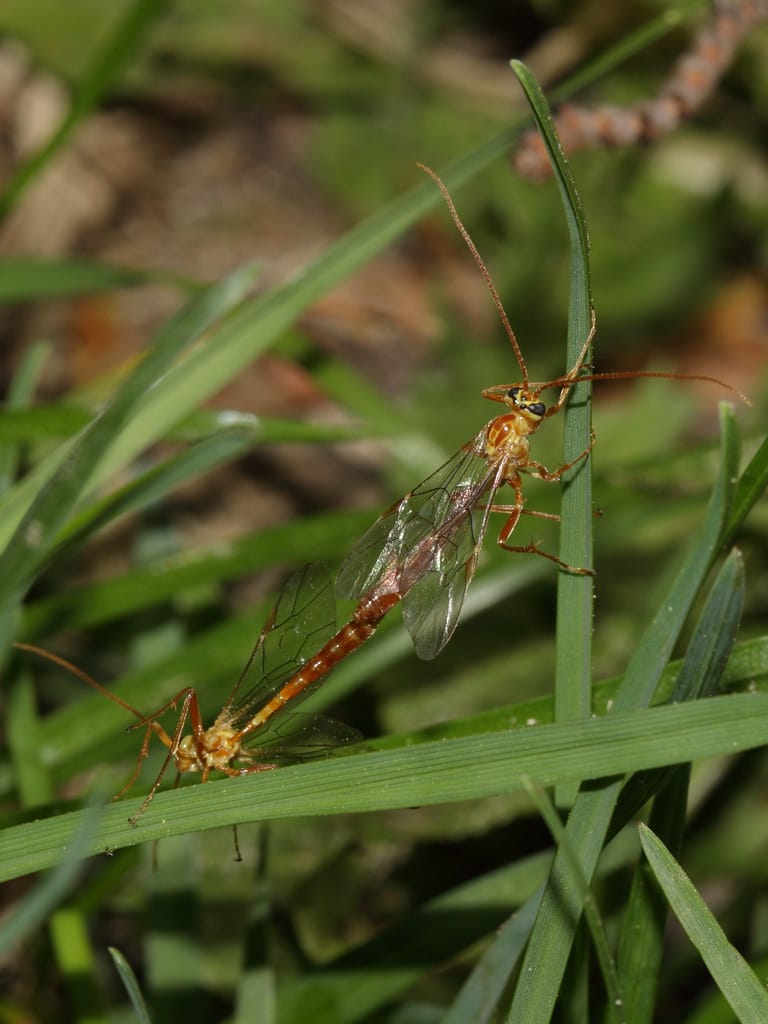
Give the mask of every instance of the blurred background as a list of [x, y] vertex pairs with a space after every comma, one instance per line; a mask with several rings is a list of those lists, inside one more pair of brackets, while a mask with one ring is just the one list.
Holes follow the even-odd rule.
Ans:
[[[485, 141], [528, 128], [522, 96], [507, 61], [526, 60], [548, 93], [585, 68], [591, 81], [570, 102], [627, 105], [654, 97], [710, 13], [706, 4], [560, 2], [454, 3], [444, 0], [229, 0], [156, 3], [109, 86], [79, 112], [78, 87], [136, 3], [5, 0], [0, 10], [0, 181], [8, 187], [69, 114], [74, 132], [24, 189], [6, 191], [0, 230], [0, 274], [31, 259], [51, 270], [39, 288], [8, 284], [0, 314], [2, 372], [7, 380], [32, 342], [50, 342], [37, 397], [49, 407], [48, 433], [29, 442], [32, 461], [93, 411], [188, 292], [255, 258], [262, 267], [257, 288], [265, 294], [289, 280], [347, 232], [425, 182], [416, 161], [441, 170]], [[519, 379], [519, 370], [480, 274], [442, 206], [432, 211], [307, 309], [284, 335], [212, 400], [212, 408], [317, 427], [313, 443], [255, 444], [245, 457], [191, 481], [135, 515], [125, 517], [47, 572], [33, 594], [38, 636], [107, 683], [136, 666], [151, 665], [237, 616], [239, 642], [208, 646], [206, 709], [215, 712], [260, 623], [258, 609], [295, 561], [327, 559], [333, 568], [369, 522], [472, 437], [495, 411], [478, 397], [482, 387]], [[748, 453], [764, 428], [768, 342], [768, 25], [757, 22], [709, 99], [674, 132], [647, 145], [580, 152], [571, 163], [589, 225], [597, 322], [595, 370], [647, 369], [716, 375], [749, 395], [754, 407], [738, 409]], [[716, 466], [717, 402], [730, 396], [708, 385], [642, 380], [596, 384], [594, 404], [597, 596], [595, 678], [619, 674], [705, 504]], [[278, 826], [271, 835], [282, 944], [326, 960], [450, 885], [494, 866], [499, 837], [515, 830], [528, 801], [518, 797], [463, 807]], [[497, 551], [490, 542], [475, 585], [478, 594], [453, 642], [435, 663], [419, 664], [402, 643], [359, 690], [355, 666], [328, 686], [335, 713], [370, 736], [406, 731], [548, 693], [552, 687], [555, 571]], [[563, 373], [568, 293], [568, 240], [555, 184], [522, 180], [507, 155], [488, 164], [453, 196], [495, 280], [535, 381]], [[764, 628], [767, 588], [764, 507], [742, 540], [750, 568], [744, 639]], [[188, 557], [220, 568], [204, 580], [142, 602], [126, 595], [147, 567], [178, 566]], [[111, 872], [110, 911], [124, 924], [127, 947], [140, 945], [135, 896], [120, 885], [139, 855], [124, 850]], [[84, 261], [132, 272], [131, 287], [72, 286], [66, 270]], [[70, 760], [67, 773], [119, 755], [123, 776], [137, 738], [116, 736]], [[82, 685], [44, 668], [43, 708], [79, 698]], [[561, 441], [556, 418], [537, 437], [536, 459], [555, 467]], [[532, 508], [556, 510], [558, 489], [534, 481], [525, 493]], [[545, 841], [540, 825], [515, 838], [523, 852]], [[432, 996], [456, 983], [450, 972], [422, 983]], [[143, 469], [176, 448], [171, 437], [144, 457]], [[117, 597], [114, 614], [87, 614], [107, 593]], [[16, 964], [13, 983], [21, 992], [30, 976]], [[543, 546], [555, 550], [556, 534], [542, 527]], [[598, 64], [619, 46], [628, 56]], [[83, 793], [82, 775], [67, 793]]]

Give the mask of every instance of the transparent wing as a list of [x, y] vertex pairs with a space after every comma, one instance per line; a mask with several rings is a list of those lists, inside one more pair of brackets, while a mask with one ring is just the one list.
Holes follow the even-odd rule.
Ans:
[[273, 725], [252, 735], [242, 748], [238, 758], [245, 763], [263, 763], [279, 765], [294, 764], [329, 756], [340, 746], [356, 744], [364, 738], [358, 730], [322, 715], [292, 713], [283, 716]]
[[404, 619], [420, 657], [432, 658], [440, 651], [454, 631], [468, 583], [473, 575], [488, 516], [487, 507], [480, 507], [480, 500], [487, 491], [493, 492], [503, 478], [503, 463], [486, 458], [486, 427], [446, 463], [385, 513], [358, 542], [342, 565], [336, 585], [339, 596], [358, 599], [380, 587], [396, 586], [403, 600]]
[[[471, 508], [454, 522], [447, 522], [434, 539], [434, 553], [429, 566], [407, 590], [403, 598], [403, 619], [412, 638], [417, 655], [424, 660], [434, 659], [448, 642], [456, 628], [468, 586], [473, 578], [488, 523], [493, 496], [504, 477], [504, 465], [499, 463], [493, 476], [489, 476], [475, 495]], [[487, 495], [483, 503], [479, 500], [483, 495]]]
[[229, 724], [237, 729], [243, 726], [261, 705], [267, 702], [291, 676], [298, 672], [307, 659], [314, 655], [336, 632], [336, 608], [333, 588], [326, 566], [308, 564], [289, 578], [263, 628], [249, 659], [224, 708]]

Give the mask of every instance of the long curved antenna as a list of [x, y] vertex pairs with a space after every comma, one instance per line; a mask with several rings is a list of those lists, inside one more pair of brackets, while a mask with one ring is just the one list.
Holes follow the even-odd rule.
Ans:
[[569, 383], [577, 383], [583, 381], [631, 379], [636, 378], [654, 378], [711, 383], [719, 386], [732, 393], [749, 408], [753, 405], [750, 399], [740, 391], [728, 383], [719, 378], [710, 375], [698, 374], [678, 374], [659, 371], [610, 371], [580, 376], [572, 378], [565, 377], [557, 378], [542, 384], [535, 384], [531, 387], [538, 392], [550, 387], [561, 387]]
[[447, 188], [434, 170], [417, 161], [417, 166], [434, 180], [440, 189], [454, 223], [468, 247], [488, 287], [505, 331], [513, 349], [523, 377], [522, 385], [528, 387], [528, 372], [523, 355], [499, 295], [484, 261], [459, 216], [454, 203]]
[[95, 680], [86, 672], [64, 658], [35, 645], [22, 642], [14, 642], [12, 647], [34, 654], [63, 668], [139, 719], [141, 724], [145, 724], [146, 720], [144, 715], [124, 700]]

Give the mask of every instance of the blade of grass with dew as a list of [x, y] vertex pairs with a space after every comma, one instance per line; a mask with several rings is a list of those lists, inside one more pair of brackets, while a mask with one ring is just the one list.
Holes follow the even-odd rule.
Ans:
[[647, 826], [641, 824], [639, 828], [641, 844], [655, 877], [680, 923], [699, 952], [714, 980], [742, 1024], [763, 1024], [768, 1018], [768, 993], [747, 962], [725, 936], [716, 919], [676, 860]]
[[[563, 153], [544, 95], [528, 69], [520, 61], [512, 61], [511, 66], [526, 94], [550, 158], [561, 197], [569, 234], [570, 256], [570, 289], [565, 371], [574, 366], [592, 327], [593, 317], [587, 228], [577, 190]], [[559, 572], [558, 577], [555, 688], [556, 720], [564, 721], [585, 717], [590, 713], [592, 621], [594, 597], [592, 575]], [[587, 458], [564, 475], [561, 502], [559, 558], [567, 564], [592, 569], [592, 518], [591, 458]], [[563, 464], [572, 463], [589, 446], [591, 433], [591, 384], [586, 382], [576, 385], [571, 391], [564, 410], [563, 443]], [[557, 795], [558, 803], [569, 804], [575, 795], [575, 789], [571, 787]]]
[[[57, 535], [86, 489], [96, 466], [115, 435], [130, 421], [143, 396], [155, 386], [179, 351], [193, 341], [241, 297], [253, 281], [253, 268], [239, 270], [193, 299], [161, 331], [154, 343], [99, 416], [69, 444], [60, 446], [56, 467], [48, 479], [41, 480], [32, 473], [23, 486], [8, 493], [0, 504], [0, 515], [9, 514], [9, 499], [15, 499], [18, 519], [11, 513], [10, 518], [18, 523], [0, 558], [0, 578], [3, 582], [0, 608], [4, 611], [15, 606], [53, 546]], [[23, 504], [19, 507], [18, 502], [20, 489], [24, 494]]]
[[164, 14], [169, 5], [168, 0], [134, 0], [122, 14], [111, 36], [106, 43], [92, 53], [91, 62], [77, 86], [69, 110], [50, 139], [17, 170], [0, 195], [0, 218], [4, 217], [16, 203], [26, 189], [68, 140], [81, 122], [91, 113], [143, 44], [147, 33], [157, 18]]
[[[125, 799], [104, 809], [102, 823], [87, 852], [96, 853], [179, 834], [230, 824], [320, 814], [352, 813], [477, 799], [521, 789], [524, 775], [542, 787], [586, 777], [598, 780], [684, 761], [723, 755], [764, 745], [768, 742], [768, 697], [762, 694], [734, 694], [686, 704], [612, 713], [605, 718], [443, 740], [389, 751], [348, 751], [339, 756], [252, 776], [195, 785], [159, 793], [134, 828], [128, 824], [128, 816], [139, 808], [140, 798]], [[0, 881], [40, 869], [59, 861], [82, 812], [74, 812], [5, 829], [0, 855]]]
[[[617, 692], [612, 714], [644, 708], [649, 704], [689, 611], [719, 549], [724, 526], [730, 514], [734, 483], [738, 478], [739, 446], [731, 407], [721, 402], [721, 458], [717, 478], [702, 527], [690, 546], [682, 567], [640, 641]], [[581, 898], [578, 884], [572, 879], [567, 857], [558, 854], [542, 903], [541, 911], [534, 927], [508, 1017], [517, 1024], [550, 1020], [581, 911]], [[621, 778], [580, 792], [574, 804], [566, 828], [571, 847], [577, 854], [584, 879], [590, 882], [605, 840], [622, 784]], [[536, 971], [535, 964], [548, 963], [548, 972]]]

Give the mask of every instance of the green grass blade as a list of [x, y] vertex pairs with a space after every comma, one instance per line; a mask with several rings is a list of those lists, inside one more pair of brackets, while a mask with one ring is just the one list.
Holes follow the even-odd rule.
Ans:
[[0, 302], [5, 304], [28, 302], [39, 300], [49, 301], [54, 298], [93, 294], [118, 288], [128, 288], [154, 283], [165, 283], [188, 290], [201, 288], [200, 284], [160, 270], [133, 268], [83, 261], [46, 262], [38, 260], [16, 259], [12, 261], [0, 261]]
[[[186, 588], [238, 579], [258, 570], [277, 564], [295, 565], [303, 562], [330, 560], [339, 556], [348, 545], [349, 537], [360, 533], [370, 523], [370, 512], [353, 510], [348, 512], [331, 512], [268, 528], [241, 538], [219, 543], [210, 548], [168, 556], [161, 563], [126, 571], [120, 577], [74, 587], [26, 605], [22, 621], [20, 638], [36, 637], [60, 627], [95, 625], [149, 608], [169, 599]], [[247, 615], [255, 622], [254, 612]]]
[[[729, 516], [734, 485], [738, 471], [738, 443], [730, 407], [721, 404], [721, 460], [717, 479], [701, 531], [692, 544], [682, 567], [640, 641], [615, 698], [614, 712], [643, 708], [650, 702], [687, 616], [717, 552], [724, 525]], [[533, 930], [508, 1018], [516, 1024], [549, 1020], [566, 966], [582, 904], [579, 887], [571, 875], [568, 859], [559, 852], [542, 903], [542, 908]], [[568, 839], [579, 860], [583, 877], [590, 882], [607, 833], [621, 788], [619, 779], [580, 792], [567, 823]], [[549, 964], [545, 977], [532, 966], [543, 962]]]
[[[627, 1018], [635, 1024], [650, 1023], [654, 1017], [657, 976], [663, 959], [663, 941], [666, 910], [657, 888], [650, 882], [647, 864], [641, 863], [635, 875], [618, 942], [623, 1003]], [[693, 636], [671, 698], [675, 702], [698, 699], [713, 692], [719, 684], [732, 649], [743, 611], [745, 587], [743, 563], [738, 552], [733, 552], [719, 572]], [[660, 774], [658, 782], [662, 787], [652, 808], [651, 827], [676, 854], [682, 845], [688, 792], [689, 766]]]
[[485, 1024], [495, 1019], [497, 1006], [509, 981], [510, 972], [521, 958], [537, 913], [543, 891], [543, 884], [511, 918], [502, 925], [492, 943], [480, 957], [456, 999], [443, 1019], [443, 1024], [464, 1024], [468, 1021], [478, 1024]]
[[67, 896], [75, 890], [82, 872], [82, 860], [88, 853], [103, 824], [101, 806], [94, 805], [72, 817], [60, 834], [62, 842], [56, 868], [27, 894], [11, 918], [6, 918], [0, 929], [0, 952], [8, 952], [38, 929]]
[[[667, 917], [667, 906], [656, 885], [646, 861], [641, 861], [635, 871], [626, 910], [623, 916], [617, 947], [617, 962], [627, 1019], [634, 1024], [644, 1024], [653, 1020], [656, 1010], [660, 968], [663, 960], [664, 934]], [[655, 798], [650, 817], [651, 827], [662, 834], [673, 849], [679, 850], [684, 836], [690, 774], [690, 765], [676, 767], [666, 774], [665, 783]]]
[[591, 59], [585, 67], [579, 69], [567, 79], [566, 84], [553, 90], [553, 98], [559, 101], [601, 79], [605, 78], [609, 73], [676, 29], [683, 23], [706, 7], [706, 0], [688, 0], [653, 17], [634, 31], [625, 35], [617, 43]]
[[[734, 694], [686, 704], [657, 707], [640, 712], [614, 713], [603, 718], [441, 740], [387, 751], [347, 751], [346, 755], [249, 777], [191, 786], [159, 794], [134, 829], [126, 822], [141, 801], [131, 798], [105, 808], [100, 829], [87, 852], [101, 852], [169, 836], [241, 822], [321, 814], [349, 813], [478, 799], [522, 788], [525, 776], [542, 787], [589, 776], [599, 780], [626, 773], [750, 749], [768, 743], [768, 697], [762, 694]], [[6, 829], [0, 856], [0, 881], [51, 865], [59, 861], [82, 812], [74, 812]]]
[[[147, 445], [168, 431], [179, 419], [217, 391], [284, 332], [309, 305], [364, 264], [441, 200], [431, 182], [420, 185], [380, 210], [329, 247], [321, 256], [284, 285], [246, 305], [224, 323], [149, 392], [132, 420], [130, 431], [125, 431], [113, 446], [100, 467], [97, 479], [104, 479], [123, 466]], [[454, 189], [504, 152], [512, 142], [512, 129], [501, 133], [448, 167], [443, 174], [446, 185]]]
[[74, 517], [59, 534], [59, 539], [50, 553], [51, 561], [61, 556], [66, 550], [74, 548], [85, 542], [88, 537], [119, 517], [139, 510], [168, 496], [176, 488], [191, 480], [198, 479], [211, 470], [236, 459], [253, 447], [254, 442], [253, 433], [246, 429], [233, 428], [191, 446], [152, 468], [104, 498], [92, 502], [84, 512]]
[[648, 827], [641, 824], [639, 828], [643, 849], [655, 876], [676, 916], [703, 959], [713, 978], [742, 1024], [763, 1024], [768, 1018], [768, 992], [742, 956], [727, 939], [714, 916], [708, 908], [685, 873], [663, 844]]
[[725, 547], [730, 544], [751, 510], [764, 493], [768, 484], [768, 437], [766, 437], [739, 478], [734, 494], [732, 512], [724, 532], [722, 543]]
[[[560, 145], [545, 98], [532, 75], [519, 61], [512, 61], [511, 65], [525, 91], [549, 154], [562, 200], [569, 235], [570, 257], [570, 290], [565, 372], [575, 365], [592, 325], [592, 305], [587, 228], [577, 190]], [[558, 582], [555, 688], [556, 718], [565, 721], [583, 717], [590, 713], [593, 594], [592, 576], [560, 572]], [[583, 568], [593, 567], [591, 459], [581, 462], [563, 477], [559, 558], [567, 564]], [[585, 381], [572, 389], [564, 413], [563, 464], [573, 462], [589, 445], [591, 428], [591, 384]], [[575, 794], [573, 790], [557, 794], [560, 801], [569, 804]]]
[[34, 395], [43, 366], [50, 352], [50, 347], [42, 342], [31, 346], [23, 352], [9, 385], [3, 409], [0, 412], [0, 476], [0, 495], [4, 494], [10, 486], [16, 474], [19, 461], [19, 454], [16, 439], [8, 439], [1, 432], [2, 426], [8, 417], [12, 417], [16, 414], [24, 414]]
[[239, 270], [192, 300], [162, 329], [153, 346], [123, 384], [107, 407], [71, 444], [61, 446], [56, 454], [57, 465], [49, 479], [39, 480], [40, 474], [32, 474], [23, 484], [7, 494], [0, 507], [4, 529], [9, 533], [14, 523], [18, 524], [0, 559], [0, 577], [4, 586], [3, 606], [12, 605], [27, 586], [55, 543], [58, 534], [86, 489], [97, 465], [116, 435], [133, 421], [134, 410], [148, 390], [152, 389], [182, 348], [190, 344], [228, 308], [240, 299], [253, 280], [253, 269]]
[[137, 1024], [151, 1024], [151, 1020], [146, 1002], [137, 979], [130, 965], [120, 951], [113, 947], [108, 947], [110, 955], [133, 1007]]
[[40, 720], [37, 713], [35, 694], [30, 675], [25, 672], [12, 680], [8, 692], [5, 718], [8, 750], [10, 755], [18, 796], [22, 806], [29, 807], [45, 804], [53, 799], [53, 793], [48, 772], [40, 757], [41, 741]]

